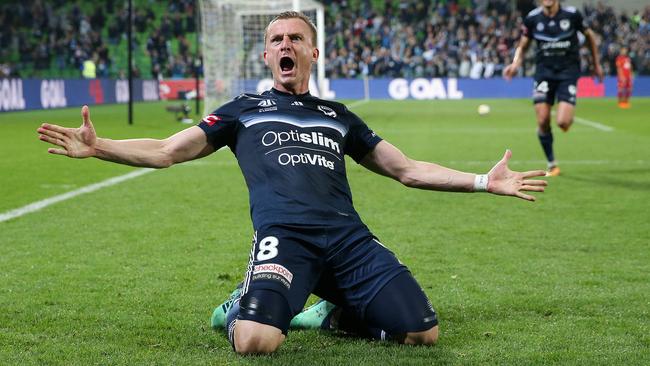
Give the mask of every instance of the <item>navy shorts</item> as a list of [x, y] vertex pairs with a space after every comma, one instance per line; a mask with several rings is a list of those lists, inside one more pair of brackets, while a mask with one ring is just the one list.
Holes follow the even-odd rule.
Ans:
[[534, 104], [543, 103], [554, 105], [555, 99], [575, 105], [576, 105], [577, 84], [577, 78], [574, 78], [557, 80], [546, 78], [535, 78], [533, 93], [533, 100]]
[[[280, 328], [285, 333], [292, 317], [301, 312], [311, 292], [353, 311], [362, 319], [365, 315], [366, 307], [382, 288], [396, 276], [409, 270], [395, 256], [375, 238], [364, 224], [356, 223], [335, 226], [285, 225], [272, 225], [258, 229], [254, 237], [249, 263], [243, 287], [243, 294], [256, 290], [269, 290], [280, 294], [286, 301], [290, 311], [286, 312], [288, 319], [277, 319], [272, 322], [262, 322]], [[260, 319], [250, 318], [249, 320], [260, 321]]]

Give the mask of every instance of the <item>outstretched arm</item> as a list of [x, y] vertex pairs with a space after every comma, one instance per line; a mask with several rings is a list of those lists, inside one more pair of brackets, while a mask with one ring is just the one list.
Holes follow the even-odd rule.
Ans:
[[591, 29], [587, 28], [584, 33], [588, 46], [590, 52], [594, 63], [594, 73], [597, 77], [600, 83], [602, 82], [604, 77], [603, 71], [600, 63], [598, 50], [597, 49], [597, 44], [596, 39], [594, 33]]
[[[363, 166], [375, 172], [392, 178], [409, 187], [440, 191], [471, 192], [475, 191], [477, 175], [451, 169], [432, 163], [417, 161], [409, 158], [394, 146], [385, 141], [381, 141], [361, 162]], [[523, 192], [543, 192], [548, 182], [541, 180], [536, 180], [531, 178], [546, 175], [543, 170], [520, 172], [511, 171], [507, 165], [512, 153], [508, 149], [502, 158], [487, 174], [488, 182], [486, 190], [491, 193], [501, 195], [513, 196], [533, 202], [536, 198]]]
[[179, 132], [165, 139], [146, 139], [114, 140], [97, 137], [89, 113], [89, 108], [85, 105], [81, 111], [83, 122], [79, 128], [68, 128], [46, 123], [42, 124], [37, 130], [40, 140], [56, 145], [61, 148], [49, 148], [48, 153], [63, 155], [74, 158], [81, 158], [94, 157], [104, 160], [122, 164], [142, 167], [163, 168], [182, 162], [208, 155], [214, 150], [207, 140], [205, 133], [198, 127], [194, 126]]
[[530, 38], [522, 35], [519, 43], [517, 47], [513, 58], [512, 63], [505, 67], [503, 71], [503, 76], [506, 80], [510, 80], [516, 74], [518, 69], [522, 65], [526, 50], [527, 50], [530, 44]]

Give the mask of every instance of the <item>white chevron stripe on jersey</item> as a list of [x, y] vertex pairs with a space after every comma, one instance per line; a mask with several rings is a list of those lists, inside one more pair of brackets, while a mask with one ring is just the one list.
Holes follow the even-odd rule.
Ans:
[[266, 113], [258, 115], [245, 115], [241, 117], [242, 124], [246, 127], [262, 123], [284, 123], [303, 128], [320, 127], [330, 128], [336, 130], [343, 138], [348, 132], [348, 127], [334, 120], [328, 118], [307, 120], [302, 120], [285, 115], [276, 113]]

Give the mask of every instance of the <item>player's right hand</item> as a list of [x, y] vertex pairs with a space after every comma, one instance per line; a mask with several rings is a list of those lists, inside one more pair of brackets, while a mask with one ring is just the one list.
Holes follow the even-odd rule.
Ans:
[[62, 147], [62, 149], [56, 148], [49, 148], [48, 152], [54, 154], [63, 155], [75, 158], [83, 158], [90, 157], [95, 155], [95, 144], [97, 140], [97, 136], [89, 116], [89, 107], [84, 105], [81, 110], [82, 119], [83, 119], [82, 125], [78, 128], [68, 128], [46, 123], [43, 123], [37, 130], [40, 140], [46, 142]]
[[517, 67], [513, 64], [510, 64], [504, 68], [503, 73], [502, 73], [504, 78], [508, 81], [510, 81], [517, 71]]
[[604, 78], [604, 74], [601, 66], [600, 63], [596, 63], [594, 69], [594, 73], [595, 75], [598, 79], [600, 83], [602, 83]]

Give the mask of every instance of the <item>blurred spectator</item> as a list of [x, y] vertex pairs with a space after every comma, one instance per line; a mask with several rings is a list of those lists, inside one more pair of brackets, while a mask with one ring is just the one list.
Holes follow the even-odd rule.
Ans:
[[84, 61], [82, 67], [82, 77], [86, 79], [93, 79], [97, 77], [97, 73], [96, 70], [97, 68], [95, 63], [96, 55], [95, 55], [91, 58], [89, 58]]

